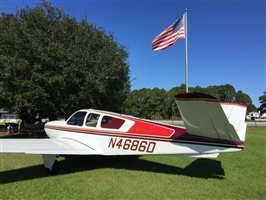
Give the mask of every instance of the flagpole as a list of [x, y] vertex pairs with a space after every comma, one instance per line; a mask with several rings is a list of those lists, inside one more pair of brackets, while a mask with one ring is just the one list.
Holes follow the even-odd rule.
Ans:
[[186, 71], [185, 69], [186, 77], [186, 93], [188, 93], [188, 40], [187, 31], [188, 33], [187, 24], [187, 7], [185, 10], [185, 43], [186, 59]]

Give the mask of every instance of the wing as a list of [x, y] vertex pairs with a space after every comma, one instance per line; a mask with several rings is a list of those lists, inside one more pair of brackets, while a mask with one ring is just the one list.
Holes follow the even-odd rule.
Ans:
[[95, 155], [99, 154], [95, 149], [80, 142], [72, 139], [66, 138], [62, 138], [54, 139], [48, 138], [50, 139], [0, 139], [0, 153], [15, 153], [38, 154], [44, 154], [67, 155]]

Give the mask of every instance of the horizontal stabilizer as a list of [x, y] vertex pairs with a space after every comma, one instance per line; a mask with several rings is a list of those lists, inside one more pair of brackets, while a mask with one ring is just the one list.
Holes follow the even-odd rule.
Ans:
[[64, 138], [59, 138], [57, 139], [0, 139], [0, 153], [16, 153], [37, 154], [44, 154], [65, 155], [85, 155], [98, 154], [94, 149], [86, 145], [72, 139]]

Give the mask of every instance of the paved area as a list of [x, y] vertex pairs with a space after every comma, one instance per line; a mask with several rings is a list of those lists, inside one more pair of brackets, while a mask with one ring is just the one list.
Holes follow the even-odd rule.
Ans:
[[247, 123], [247, 126], [256, 126], [254, 127], [258, 126], [262, 127], [266, 127], [266, 121], [261, 122], [263, 121], [250, 121], [245, 123]]

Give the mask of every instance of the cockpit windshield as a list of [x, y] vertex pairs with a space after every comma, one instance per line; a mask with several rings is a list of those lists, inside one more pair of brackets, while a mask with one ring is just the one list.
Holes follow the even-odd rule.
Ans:
[[68, 125], [72, 125], [81, 126], [83, 125], [85, 116], [86, 116], [87, 112], [78, 112], [74, 114], [67, 122]]

